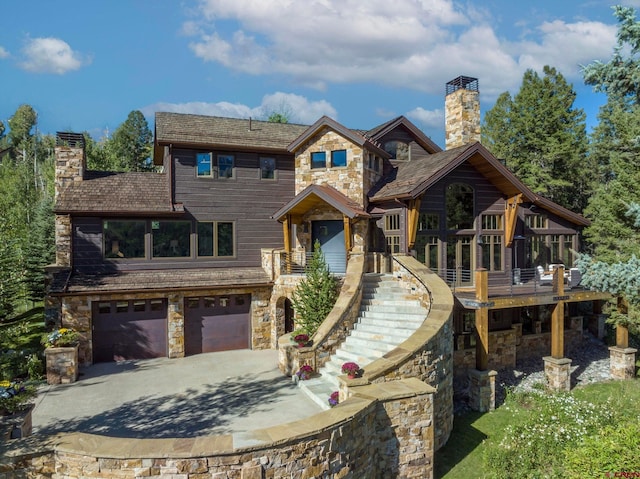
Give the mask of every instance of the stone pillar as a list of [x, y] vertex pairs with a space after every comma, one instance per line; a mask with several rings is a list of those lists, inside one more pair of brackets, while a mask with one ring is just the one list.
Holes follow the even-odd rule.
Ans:
[[63, 267], [71, 267], [72, 257], [72, 224], [70, 215], [55, 214], [55, 243], [56, 265]]
[[635, 362], [637, 349], [631, 348], [622, 348], [617, 346], [609, 347], [610, 355], [610, 373], [613, 379], [633, 379], [635, 376]]
[[571, 388], [571, 359], [565, 358], [555, 358], [551, 356], [543, 357], [545, 370], [545, 377], [547, 381], [548, 388], [554, 391], [569, 391]]
[[470, 406], [473, 410], [481, 412], [486, 412], [495, 410], [495, 379], [497, 375], [497, 371], [480, 371], [475, 369], [469, 370], [470, 390]]
[[168, 321], [168, 354], [169, 358], [179, 358], [185, 356], [185, 349], [184, 336], [185, 332], [184, 323], [184, 293], [176, 293], [168, 295], [168, 307], [167, 311]]
[[478, 84], [478, 80], [474, 78], [461, 76], [446, 83], [445, 109], [445, 136], [446, 150], [480, 141], [480, 108]]
[[47, 384], [66, 384], [75, 382], [78, 377], [78, 346], [45, 348], [46, 368]]

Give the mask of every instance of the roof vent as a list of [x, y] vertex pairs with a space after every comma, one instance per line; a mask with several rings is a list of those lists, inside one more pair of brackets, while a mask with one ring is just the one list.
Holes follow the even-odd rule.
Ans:
[[85, 148], [85, 140], [84, 135], [79, 133], [65, 132], [56, 132], [56, 146], [66, 146], [74, 148]]

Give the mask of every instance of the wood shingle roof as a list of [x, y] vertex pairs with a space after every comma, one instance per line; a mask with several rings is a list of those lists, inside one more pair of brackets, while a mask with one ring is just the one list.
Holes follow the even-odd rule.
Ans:
[[157, 112], [155, 118], [155, 137], [156, 145], [200, 145], [212, 148], [230, 148], [250, 150], [279, 150], [283, 152], [287, 152], [287, 146], [305, 131], [309, 126], [296, 124], [267, 122], [250, 119], [243, 119], [163, 112]]
[[181, 206], [172, 204], [167, 175], [158, 173], [144, 172], [105, 172], [87, 171], [82, 181], [75, 181], [61, 192], [56, 202], [55, 209], [56, 213], [70, 213], [121, 214], [125, 215], [136, 214], [158, 214], [179, 212], [183, 210]]

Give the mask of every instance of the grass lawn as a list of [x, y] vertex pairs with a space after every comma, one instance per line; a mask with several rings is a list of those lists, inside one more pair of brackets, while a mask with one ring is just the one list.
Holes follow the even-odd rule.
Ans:
[[[492, 412], [483, 414], [474, 412], [463, 414], [455, 417], [453, 432], [447, 444], [435, 455], [435, 477], [440, 479], [467, 478], [480, 478], [487, 477], [483, 462], [483, 442], [498, 441], [503, 437], [506, 426], [510, 424], [517, 424], [533, 412], [524, 407], [520, 406], [514, 401], [508, 401], [507, 406], [503, 405]], [[603, 404], [610, 400], [616, 408], [623, 408], [631, 415], [640, 418], [640, 380], [613, 381], [589, 385], [573, 390], [571, 394], [578, 399], [585, 400], [595, 404]]]

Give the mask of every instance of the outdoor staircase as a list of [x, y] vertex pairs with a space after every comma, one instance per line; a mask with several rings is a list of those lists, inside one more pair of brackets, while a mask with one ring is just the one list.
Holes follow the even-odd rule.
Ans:
[[356, 362], [362, 369], [366, 370], [367, 365], [392, 350], [409, 337], [424, 321], [428, 311], [423, 307], [417, 297], [402, 287], [391, 274], [366, 274], [363, 278], [363, 292], [359, 315], [351, 333], [323, 367], [318, 371], [319, 376], [298, 383], [299, 387], [315, 402], [325, 409], [329, 409], [328, 400], [332, 392], [337, 391], [339, 386], [338, 376], [342, 375], [341, 367], [344, 362]]

